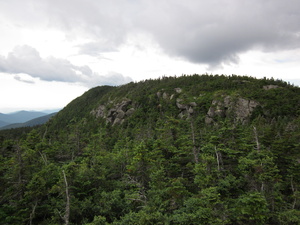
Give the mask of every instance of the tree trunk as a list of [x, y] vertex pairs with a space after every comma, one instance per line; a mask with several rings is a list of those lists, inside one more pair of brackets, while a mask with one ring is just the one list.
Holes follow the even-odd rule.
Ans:
[[69, 225], [70, 209], [70, 203], [69, 188], [68, 184], [64, 170], [61, 172], [63, 172], [64, 180], [66, 188], [65, 190], [66, 194], [66, 209], [65, 214], [63, 218], [65, 220], [65, 224], [68, 225]]
[[197, 151], [195, 139], [195, 135], [193, 123], [192, 118], [191, 121], [191, 128], [192, 136], [193, 148], [193, 152], [195, 163], [199, 163], [198, 151]]
[[260, 152], [260, 145], [258, 137], [257, 130], [255, 126], [253, 126], [253, 129], [255, 138], [257, 151]]
[[292, 209], [296, 209], [295, 208], [297, 202], [297, 199], [295, 195], [295, 193], [297, 190], [294, 186], [293, 182], [293, 178], [291, 178], [291, 188], [294, 196], [294, 200], [292, 204]]
[[220, 164], [219, 155], [217, 151], [217, 147], [215, 145], [215, 152], [217, 160], [218, 167], [218, 171], [220, 171]]
[[37, 200], [34, 205], [31, 213], [30, 214], [30, 225], [32, 225], [32, 221], [35, 215], [35, 210], [37, 206]]

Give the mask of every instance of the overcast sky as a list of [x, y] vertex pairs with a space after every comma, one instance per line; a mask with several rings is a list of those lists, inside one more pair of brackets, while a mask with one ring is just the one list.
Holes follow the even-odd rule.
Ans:
[[61, 108], [72, 100], [92, 87], [102, 85], [117, 85], [140, 80], [160, 77], [164, 75], [203, 74], [247, 75], [260, 78], [265, 77], [285, 80], [300, 86], [300, 0], [146, 0], [0, 0], [0, 96], [0, 112], [5, 113], [23, 109], [28, 110], [37, 110]]

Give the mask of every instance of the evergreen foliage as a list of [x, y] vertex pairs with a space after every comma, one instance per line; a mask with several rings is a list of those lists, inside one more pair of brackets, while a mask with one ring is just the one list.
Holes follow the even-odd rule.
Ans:
[[[16, 129], [0, 132], [0, 218], [3, 224], [194, 224], [299, 224], [300, 220], [300, 89], [283, 81], [271, 79], [257, 79], [245, 76], [201, 75], [166, 77], [113, 87], [105, 86], [93, 88], [72, 102], [57, 114], [46, 124], [41, 127]], [[259, 103], [247, 121], [237, 121], [232, 113], [217, 117], [213, 123], [207, 123], [205, 119], [213, 101], [223, 99], [227, 96], [236, 99], [241, 98], [255, 101]], [[130, 99], [134, 112], [121, 123], [113, 125], [104, 117], [97, 117], [91, 112], [103, 104], [105, 113], [124, 100]], [[189, 114], [181, 113], [179, 104], [184, 105], [193, 104], [193, 111]]]

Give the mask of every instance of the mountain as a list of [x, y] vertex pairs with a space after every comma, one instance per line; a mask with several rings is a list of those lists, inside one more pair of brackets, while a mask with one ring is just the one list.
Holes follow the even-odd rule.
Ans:
[[2, 128], [0, 125], [0, 130], [16, 128], [23, 127], [31, 127], [39, 125], [44, 124], [52, 117], [57, 113], [52, 113], [47, 115], [35, 118], [23, 123], [16, 123], [3, 125]]
[[3, 125], [6, 125], [10, 123], [11, 121], [11, 119], [9, 115], [7, 114], [0, 113], [0, 120], [1, 122], [0, 127], [3, 123]]
[[0, 217], [4, 224], [142, 224], [300, 224], [300, 144], [300, 88], [280, 80], [268, 79], [257, 79], [245, 76], [203, 75], [192, 75], [177, 77], [165, 77], [153, 80], [147, 80], [115, 87], [105, 86], [93, 88], [71, 102], [54, 116], [45, 124], [35, 129], [23, 130], [24, 128], [0, 131], [0, 148], [1, 154]]
[[23, 123], [32, 119], [43, 116], [47, 115], [47, 114], [42, 112], [28, 111], [19, 111], [14, 113], [6, 114], [0, 113], [0, 121], [2, 121], [6, 123], [6, 124], [19, 123]]
[[0, 120], [0, 128], [9, 124], [10, 123], [5, 122]]

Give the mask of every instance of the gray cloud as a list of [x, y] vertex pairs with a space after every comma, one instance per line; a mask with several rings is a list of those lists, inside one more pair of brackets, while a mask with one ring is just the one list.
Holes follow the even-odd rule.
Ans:
[[[193, 62], [200, 63], [206, 63], [213, 66], [222, 63], [238, 63], [238, 54], [253, 49], [260, 49], [266, 51], [272, 51], [296, 48], [300, 47], [300, 38], [299, 34], [300, 28], [300, 14], [298, 13], [300, 9], [300, 1], [292, 1], [242, 1], [238, 0], [224, 1], [215, 0], [205, 1], [195, 1], [191, 0], [183, 1], [176, 0], [169, 4], [165, 1], [159, 5], [150, 5], [151, 8], [144, 12], [138, 20], [142, 27], [149, 31], [160, 44], [163, 49], [169, 54], [183, 57]], [[157, 11], [156, 15], [151, 13]]]
[[[192, 62], [208, 64], [212, 66], [224, 63], [238, 63], [238, 54], [253, 49], [268, 51], [286, 50], [300, 47], [300, 2], [296, 0], [283, 1], [279, 0], [266, 1], [256, 0], [250, 1], [230, 0], [211, 0], [207, 1], [189, 0], [185, 1], [177, 0], [166, 0], [154, 1], [139, 0], [135, 1], [121, 1], [117, 4], [106, 1], [83, 1], [76, 1], [71, 10], [72, 16], [64, 11], [69, 18], [78, 18], [72, 22], [64, 17], [64, 21], [68, 21], [70, 27], [76, 27], [75, 23], [81, 24], [84, 29], [97, 38], [106, 38], [107, 42], [102, 47], [98, 46], [99, 50], [114, 48], [125, 41], [127, 33], [144, 32], [152, 36], [169, 55], [183, 57]], [[86, 6], [78, 14], [77, 12], [81, 4]], [[66, 10], [66, 7], [60, 7], [60, 10]]]
[[16, 75], [15, 74], [14, 79], [19, 81], [22, 82], [30, 84], [34, 84], [35, 82], [33, 80], [25, 79], [18, 75]]
[[[39, 16], [43, 15], [42, 21], [48, 21], [46, 25], [63, 30], [70, 39], [82, 36], [88, 37], [93, 42], [78, 46], [79, 54], [88, 54], [94, 56], [107, 51], [114, 51], [128, 40], [128, 36], [141, 33], [146, 34], [153, 38], [168, 55], [172, 56], [181, 57], [196, 63], [203, 63], [212, 66], [217, 66], [223, 63], [238, 63], [240, 53], [257, 49], [270, 52], [300, 48], [300, 1], [296, 0], [285, 1], [281, 0], [253, 0], [249, 1], [233, 0], [159, 0], [155, 1], [141, 0], [123, 0], [117, 1], [97, 0], [75, 0], [69, 1], [51, 0], [40, 0], [38, 4], [34, 1], [35, 10], [39, 12]], [[18, 1], [11, 0], [23, 10], [22, 15], [32, 12], [32, 5]], [[24, 4], [23, 9], [19, 4]], [[30, 24], [34, 22], [28, 19]]]
[[87, 85], [90, 87], [96, 86], [95, 84], [107, 85], [116, 86], [128, 83], [133, 81], [130, 77], [124, 76], [122, 74], [114, 72], [110, 72], [105, 76], [94, 76], [93, 79], [91, 79], [87, 81]]
[[112, 47], [112, 45], [106, 42], [97, 41], [93, 42], [90, 42], [83, 44], [75, 46], [79, 49], [78, 54], [82, 54], [87, 55], [98, 57], [102, 57], [102, 53], [111, 52], [115, 52], [119, 51], [116, 49], [118, 48]]
[[[94, 86], [106, 84], [117, 85], [132, 81], [130, 77], [124, 77], [120, 74], [118, 74], [118, 80], [116, 80], [116, 75], [114, 74], [106, 76], [102, 76], [97, 73], [93, 72], [88, 66], [76, 66], [66, 60], [52, 57], [42, 58], [36, 49], [26, 45], [24, 46], [17, 46], [13, 51], [9, 53], [7, 57], [0, 56], [0, 72], [15, 74], [21, 74], [21, 73], [30, 75], [31, 77], [40, 78], [41, 80], [50, 81], [73, 82], [77, 82], [89, 86]], [[15, 79], [22, 81], [19, 76], [15, 76]]]

